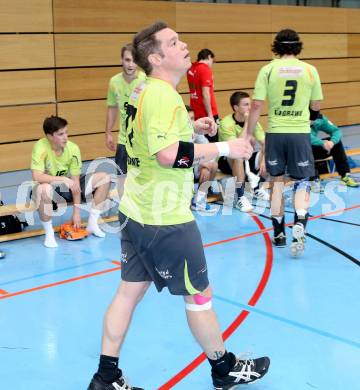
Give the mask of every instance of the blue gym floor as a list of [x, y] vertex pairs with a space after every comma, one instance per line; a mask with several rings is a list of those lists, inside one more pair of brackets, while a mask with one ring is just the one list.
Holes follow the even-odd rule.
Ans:
[[[225, 336], [228, 349], [246, 358], [267, 354], [271, 359], [270, 371], [264, 379], [252, 385], [252, 390], [360, 390], [360, 246], [357, 242], [360, 238], [360, 189], [333, 188], [331, 182], [325, 194], [314, 194], [305, 253], [301, 259], [291, 259], [288, 248], [274, 249], [270, 245], [271, 227], [268, 208], [250, 216], [232, 209], [230, 215], [196, 216], [203, 238], [214, 295], [214, 305]], [[58, 249], [46, 249], [42, 244], [43, 237], [3, 243], [0, 248], [8, 254], [0, 263], [0, 389], [35, 390], [85, 390], [98, 364], [103, 315], [119, 283], [120, 245], [118, 235], [109, 233], [104, 239], [91, 237], [79, 242], [59, 241]], [[147, 390], [157, 389], [212, 390], [209, 368], [187, 327], [182, 299], [165, 293], [158, 294], [152, 287], [137, 309], [120, 358], [120, 365], [132, 384], [143, 387]], [[286, 212], [287, 222], [292, 222], [292, 212]]]

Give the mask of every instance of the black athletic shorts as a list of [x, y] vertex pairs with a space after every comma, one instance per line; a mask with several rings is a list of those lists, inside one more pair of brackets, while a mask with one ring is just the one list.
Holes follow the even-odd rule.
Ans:
[[159, 292], [166, 286], [172, 295], [193, 295], [203, 291], [209, 286], [207, 266], [200, 234], [195, 221], [186, 223], [166, 226], [148, 225], [142, 225], [128, 218], [124, 214], [119, 213], [120, 223], [123, 227], [121, 234], [121, 276], [124, 281], [132, 282], [153, 281]]
[[[227, 158], [228, 157], [220, 157], [218, 161], [218, 167], [222, 173], [230, 175], [232, 175], [232, 170]], [[253, 153], [249, 160], [249, 163], [250, 171], [256, 174], [259, 172], [259, 169], [256, 169], [255, 164], [256, 164], [256, 160], [258, 153], [261, 153], [258, 151]]]
[[[63, 184], [53, 187], [55, 194], [52, 203], [54, 212], [58, 209], [58, 203], [61, 203], [62, 201], [59, 196], [64, 199], [68, 203], [73, 203], [73, 198], [71, 190], [66, 187], [65, 184]], [[92, 175], [80, 175], [81, 202], [87, 202], [86, 198], [90, 193], [94, 194], [91, 188], [87, 188], [89, 181]], [[36, 193], [36, 186], [39, 184], [36, 184], [33, 189], [30, 193], [30, 198], [32, 198], [34, 193]]]
[[125, 145], [121, 144], [117, 144], [117, 148], [115, 158], [115, 162], [118, 168], [117, 169], [117, 174], [119, 175], [123, 175], [127, 174], [127, 160], [128, 156]]
[[268, 173], [272, 176], [281, 176], [286, 173], [291, 177], [295, 179], [301, 179], [314, 176], [314, 160], [309, 133], [266, 133], [265, 146], [266, 168]]

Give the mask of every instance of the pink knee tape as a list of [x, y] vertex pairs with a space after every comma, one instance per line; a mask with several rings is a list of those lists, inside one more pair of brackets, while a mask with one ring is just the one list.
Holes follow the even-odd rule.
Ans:
[[210, 301], [211, 301], [211, 297], [207, 297], [200, 294], [194, 294], [193, 297], [195, 304], [200, 305], [202, 305]]

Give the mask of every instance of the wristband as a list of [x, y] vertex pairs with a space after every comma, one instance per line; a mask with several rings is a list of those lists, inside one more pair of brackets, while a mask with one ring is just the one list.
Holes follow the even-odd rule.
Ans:
[[225, 157], [229, 156], [230, 152], [229, 142], [216, 142], [215, 144], [218, 150], [219, 154], [219, 156], [223, 156]]

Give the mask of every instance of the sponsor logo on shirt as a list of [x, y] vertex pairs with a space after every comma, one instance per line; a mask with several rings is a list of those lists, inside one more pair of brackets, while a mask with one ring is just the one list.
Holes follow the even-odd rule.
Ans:
[[280, 67], [278, 70], [278, 75], [283, 78], [296, 77], [294, 78], [302, 77], [304, 73], [304, 69], [301, 67], [295, 67], [283, 66], [285, 67]]
[[278, 165], [278, 161], [276, 160], [269, 160], [267, 161], [270, 166], [274, 166]]

